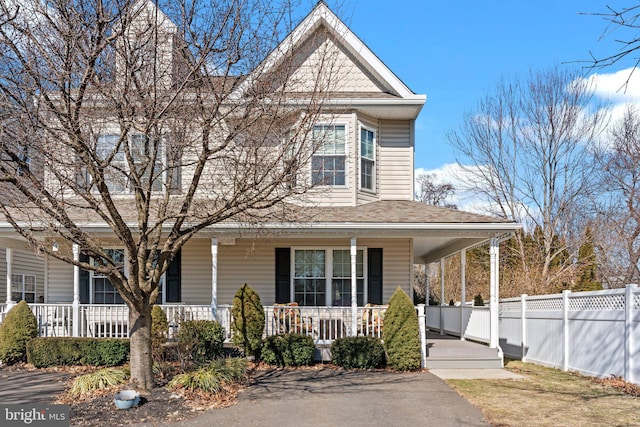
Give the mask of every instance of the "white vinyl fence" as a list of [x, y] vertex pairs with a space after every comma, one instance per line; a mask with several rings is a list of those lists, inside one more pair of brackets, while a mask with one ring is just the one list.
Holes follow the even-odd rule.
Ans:
[[628, 285], [623, 289], [573, 293], [565, 290], [562, 294], [523, 297], [500, 300], [499, 311], [500, 323], [499, 327], [500, 345], [505, 355], [526, 361], [601, 377], [614, 375], [640, 385], [640, 290], [637, 285]]

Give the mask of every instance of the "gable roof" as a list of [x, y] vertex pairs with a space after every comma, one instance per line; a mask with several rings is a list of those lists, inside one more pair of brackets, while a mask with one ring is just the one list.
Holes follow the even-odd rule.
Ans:
[[414, 105], [412, 118], [415, 118], [426, 100], [426, 95], [416, 94], [389, 69], [329, 8], [324, 1], [319, 1], [314, 8], [274, 50], [268, 55], [256, 69], [239, 87], [235, 95], [239, 96], [251, 87], [265, 72], [277, 68], [286, 56], [297, 50], [322, 27], [340, 47], [353, 59], [352, 64], [362, 69], [355, 71], [372, 77], [373, 84], [378, 84], [384, 88], [378, 92], [345, 92], [331, 93], [331, 98], [337, 98], [333, 103], [340, 104], [353, 103], [354, 99], [370, 103], [399, 105], [406, 103]]

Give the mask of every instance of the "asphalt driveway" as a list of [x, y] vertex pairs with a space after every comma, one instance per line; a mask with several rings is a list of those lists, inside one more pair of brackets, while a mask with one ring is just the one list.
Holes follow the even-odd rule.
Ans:
[[461, 397], [440, 379], [429, 373], [350, 372], [341, 370], [323, 369], [291, 371], [272, 370], [259, 373], [255, 379], [255, 383], [239, 396], [238, 404], [229, 408], [212, 410], [181, 424], [166, 424], [174, 426], [258, 426], [297, 427], [302, 425], [313, 426], [489, 426], [483, 420], [481, 412]]

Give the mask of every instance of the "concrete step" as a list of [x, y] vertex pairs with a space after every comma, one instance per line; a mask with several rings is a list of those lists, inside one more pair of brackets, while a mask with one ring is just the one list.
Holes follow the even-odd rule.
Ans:
[[502, 369], [502, 361], [496, 354], [496, 357], [488, 358], [484, 357], [480, 358], [473, 358], [467, 357], [463, 358], [447, 357], [438, 358], [430, 357], [427, 358], [427, 369]]

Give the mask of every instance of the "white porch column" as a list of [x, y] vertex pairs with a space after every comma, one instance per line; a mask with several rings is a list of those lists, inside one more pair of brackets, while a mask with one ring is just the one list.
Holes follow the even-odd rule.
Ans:
[[440, 261], [440, 273], [441, 285], [440, 308], [439, 306], [440, 314], [440, 331], [441, 335], [445, 335], [444, 330], [444, 308], [445, 302], [444, 304], [445, 295], [444, 291], [445, 281], [445, 260], [443, 257]]
[[6, 286], [7, 284], [6, 293], [6, 302], [7, 306], [6, 311], [10, 310], [15, 303], [12, 299], [12, 275], [13, 253], [13, 248], [6, 248], [5, 252], [6, 264]]
[[217, 318], [217, 286], [218, 254], [218, 242], [217, 238], [211, 238], [211, 250], [212, 272], [212, 283], [211, 306], [213, 319], [216, 320]]
[[350, 241], [351, 270], [351, 297], [352, 319], [352, 325], [351, 336], [357, 336], [357, 269], [357, 253], [356, 238], [352, 237]]
[[498, 332], [499, 314], [498, 308], [499, 288], [499, 242], [497, 238], [492, 238], [490, 244], [490, 348], [498, 348], [499, 338]]
[[465, 325], [464, 324], [464, 316], [466, 293], [466, 249], [463, 249], [460, 254], [461, 268], [461, 295], [460, 318], [460, 339], [464, 340]]
[[[73, 337], [78, 337], [80, 329], [80, 312], [79, 308], [80, 300], [80, 270], [79, 266], [75, 265], [73, 267], [73, 310], [72, 333]], [[79, 260], [80, 250], [78, 244], [73, 244], [72, 247], [73, 258], [77, 263]]]

